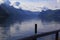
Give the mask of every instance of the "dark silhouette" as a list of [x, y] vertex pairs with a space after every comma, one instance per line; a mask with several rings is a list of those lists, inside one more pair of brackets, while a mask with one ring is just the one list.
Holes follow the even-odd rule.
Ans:
[[15, 2], [16, 6], [19, 6], [21, 4], [19, 2]]
[[2, 9], [4, 9], [9, 13], [9, 17], [7, 19], [4, 23], [4, 25], [9, 26], [12, 24], [16, 23], [17, 22], [21, 23], [21, 22], [29, 20], [36, 18], [37, 15], [36, 14], [40, 12], [34, 12], [26, 10], [22, 10], [21, 8], [19, 9], [17, 9], [12, 6], [7, 5], [5, 4], [0, 5], [4, 8]]
[[40, 12], [39, 17], [42, 21], [60, 21], [60, 10], [59, 9], [55, 10], [52, 10], [48, 9], [48, 10]]
[[0, 24], [3, 23], [6, 19], [7, 17], [8, 19], [8, 15], [9, 15], [7, 11], [5, 10], [0, 6]]

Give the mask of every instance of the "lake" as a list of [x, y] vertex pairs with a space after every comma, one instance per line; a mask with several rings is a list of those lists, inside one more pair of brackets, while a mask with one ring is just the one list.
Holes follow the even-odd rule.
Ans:
[[[20, 22], [15, 22], [11, 21], [12, 19], [11, 20], [7, 19], [7, 21], [3, 24], [2, 25], [0, 28], [0, 40], [15, 40], [21, 38], [27, 37], [35, 34], [34, 32], [35, 28], [35, 24], [37, 24], [37, 34], [43, 33], [44, 32], [48, 32], [53, 30], [57, 30], [60, 29], [60, 22], [50, 21], [52, 22], [45, 21], [39, 20], [41, 19], [34, 19], [36, 18], [32, 19], [28, 20], [29, 19], [25, 20], [24, 20]], [[54, 36], [55, 34], [47, 36], [39, 38], [37, 39], [39, 40], [54, 40], [55, 37]], [[15, 21], [16, 21], [16, 20], [15, 19]]]

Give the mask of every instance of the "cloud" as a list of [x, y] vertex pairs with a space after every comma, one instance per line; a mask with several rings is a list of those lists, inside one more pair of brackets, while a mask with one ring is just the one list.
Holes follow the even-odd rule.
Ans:
[[20, 8], [24, 9], [24, 10], [37, 11], [41, 11], [43, 7], [47, 7], [47, 8], [55, 10], [56, 9], [60, 9], [59, 2], [58, 4], [56, 0], [55, 2], [20, 2], [20, 5], [18, 6], [15, 5], [15, 3], [12, 3], [12, 4], [14, 7], [19, 9]]
[[3, 2], [4, 4], [4, 0], [0, 0], [0, 6]]
[[57, 0], [57, 3], [60, 3], [60, 0]]
[[[11, 4], [9, 4], [9, 5], [14, 7], [18, 9], [21, 8], [25, 10], [36, 11], [41, 11], [44, 7], [55, 10], [56, 9], [60, 9], [60, 0], [52, 0], [54, 1], [50, 0], [9, 0]], [[0, 0], [1, 3], [4, 3], [2, 2], [4, 1]], [[18, 6], [17, 4], [18, 2]]]

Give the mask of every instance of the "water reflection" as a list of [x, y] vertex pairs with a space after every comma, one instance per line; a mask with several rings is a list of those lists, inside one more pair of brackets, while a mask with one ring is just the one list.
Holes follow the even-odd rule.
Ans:
[[[17, 39], [18, 36], [21, 38], [35, 34], [34, 33], [34, 26], [37, 22], [38, 26], [38, 33], [46, 32], [54, 30], [56, 30], [60, 29], [59, 25], [60, 25], [59, 23], [53, 21], [49, 23], [50, 22], [44, 22], [44, 23], [40, 21], [42, 20], [37, 20], [33, 19], [34, 20], [25, 21], [20, 24], [18, 23], [13, 25], [13, 29], [15, 30], [13, 34], [11, 31], [12, 35], [11, 33], [12, 36], [16, 36]], [[19, 24], [20, 27], [20, 30], [17, 31], [17, 27], [14, 26], [18, 26]], [[51, 37], [52, 36], [47, 37], [51, 40], [54, 40], [51, 38], [55, 38], [53, 36]], [[46, 39], [45, 40], [48, 38], [46, 37], [40, 39], [42, 40]], [[21, 36], [19, 36], [19, 35], [20, 35]], [[18, 28], [19, 28], [19, 27], [18, 27]]]
[[6, 39], [10, 37], [10, 33], [9, 28], [4, 27], [0, 27], [0, 40], [7, 40], [9, 39]]
[[[10, 16], [6, 19], [4, 23], [0, 25], [0, 40], [15, 40], [21, 38], [22, 38], [33, 35], [34, 33], [35, 35], [34, 31], [35, 29], [34, 28], [36, 27], [34, 27], [36, 23], [38, 26], [38, 34], [41, 33], [50, 31], [55, 30], [56, 30], [60, 29], [59, 25], [60, 27], [60, 22], [58, 21], [59, 22], [46, 20], [38, 19], [38, 16], [34, 14], [33, 15], [31, 14], [26, 15], [28, 14], [22, 14], [23, 12], [22, 10], [19, 10], [20, 11], [22, 12], [14, 13], [14, 12], [13, 10], [11, 14], [10, 12]], [[48, 40], [48, 37], [47, 39], [43, 38], [42, 38], [38, 40], [45, 40], [43, 39], [47, 40]], [[51, 37], [50, 35], [49, 39], [50, 39], [54, 40], [51, 38]], [[17, 11], [18, 11], [17, 9], [13, 9]], [[21, 14], [20, 14], [20, 13], [21, 13]]]
[[[46, 32], [59, 29], [60, 27], [59, 28], [60, 23], [52, 21], [53, 22], [43, 22], [40, 20], [36, 19], [32, 19], [27, 21], [23, 21], [20, 23], [18, 22], [8, 25], [8, 21], [6, 24], [2, 24], [6, 27], [0, 27], [0, 40], [8, 40], [8, 39], [12, 40], [16, 40], [16, 39], [25, 37], [30, 36], [36, 33], [34, 33], [34, 27], [36, 23], [38, 26], [38, 33]], [[42, 38], [40, 39], [42, 40], [46, 39], [44, 38], [46, 37]], [[50, 38], [51, 40], [51, 37]]]

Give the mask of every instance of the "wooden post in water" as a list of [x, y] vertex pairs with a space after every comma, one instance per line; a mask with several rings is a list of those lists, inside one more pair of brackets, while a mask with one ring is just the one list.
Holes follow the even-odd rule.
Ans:
[[[35, 24], [35, 36], [37, 33], [37, 24]], [[33, 37], [33, 40], [37, 40], [36, 36], [34, 39]]]
[[37, 24], [35, 24], [35, 34], [37, 34]]
[[59, 38], [59, 32], [56, 32], [56, 39], [54, 40], [59, 40], [58, 36]]

